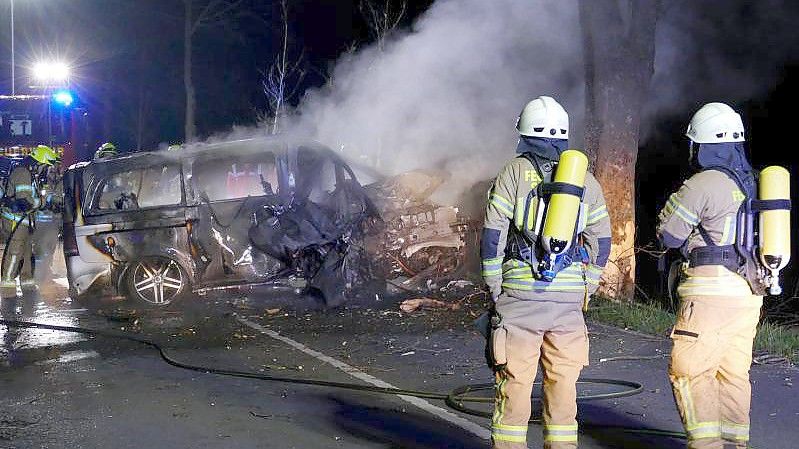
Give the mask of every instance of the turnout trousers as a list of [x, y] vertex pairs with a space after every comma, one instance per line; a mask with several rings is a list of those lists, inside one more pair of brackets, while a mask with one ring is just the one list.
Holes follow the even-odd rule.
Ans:
[[2, 221], [3, 233], [7, 240], [0, 269], [0, 295], [4, 298], [16, 297], [16, 279], [19, 275], [22, 283], [33, 283], [33, 276], [31, 262], [32, 250], [31, 241], [32, 237], [31, 224], [26, 217], [20, 224], [4, 217]]
[[37, 284], [41, 285], [46, 282], [52, 280], [53, 274], [52, 268], [54, 255], [59, 245], [60, 221], [60, 215], [47, 216], [47, 219], [37, 218], [36, 225], [33, 235], [33, 254], [35, 262], [34, 278]]
[[752, 349], [763, 298], [756, 296], [725, 297], [721, 296], [686, 296], [681, 299], [680, 310], [671, 336], [673, 344], [669, 374], [676, 403], [688, 437], [687, 447], [691, 449], [729, 449], [746, 448], [749, 437], [751, 390], [749, 372], [752, 359]]
[[[495, 406], [492, 422], [492, 444], [494, 449], [526, 449], [528, 424], [531, 413], [531, 394], [539, 362], [542, 368], [543, 388], [543, 408], [542, 413], [544, 449], [576, 449], [578, 435], [576, 395], [576, 382], [583, 367], [588, 364], [588, 338], [582, 310], [583, 294], [574, 294], [574, 302], [546, 301], [547, 295], [541, 295], [541, 299], [525, 300], [502, 294], [496, 302], [496, 310], [502, 319], [493, 330], [490, 342], [496, 367], [495, 376]], [[563, 293], [558, 293], [558, 299], [563, 298]]]

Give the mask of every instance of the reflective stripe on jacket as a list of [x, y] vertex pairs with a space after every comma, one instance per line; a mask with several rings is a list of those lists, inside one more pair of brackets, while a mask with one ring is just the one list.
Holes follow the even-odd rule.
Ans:
[[[518, 230], [523, 228], [525, 220], [525, 205], [528, 196], [542, 180], [530, 161], [525, 158], [515, 158], [507, 163], [495, 180], [488, 196], [481, 245], [482, 275], [493, 295], [497, 296], [503, 290], [512, 296], [524, 299], [532, 299], [541, 292], [592, 293], [598, 285], [600, 276], [609, 256], [611, 231], [609, 217], [601, 187], [590, 172], [586, 176], [583, 202], [585, 213], [583, 217], [581, 239], [589, 255], [590, 264], [576, 262], [560, 271], [551, 282], [538, 281], [533, 273], [534, 269], [525, 261], [506, 257], [505, 251], [511, 226]], [[536, 213], [537, 200], [534, 196], [527, 214], [528, 227], [534, 226]]]
[[[667, 203], [659, 215], [658, 236], [667, 247], [684, 249], [686, 255], [696, 248], [708, 246], [699, 230], [700, 224], [714, 245], [734, 245], [736, 233], [736, 216], [745, 197], [735, 182], [725, 173], [715, 170], [707, 170], [696, 174], [684, 182], [683, 186], [670, 196]], [[720, 265], [712, 265], [684, 269], [683, 278], [678, 287], [678, 295], [683, 296], [744, 296], [752, 294], [751, 288], [743, 277]]]
[[[7, 186], [9, 193], [9, 200], [27, 200], [33, 209], [38, 208], [40, 204], [39, 196], [35, 190], [32, 173], [25, 166], [19, 165], [13, 169], [8, 179]], [[30, 226], [32, 224], [30, 219], [22, 219], [25, 214], [13, 213], [9, 207], [3, 207], [0, 214], [4, 220], [10, 221], [15, 224], [19, 223], [26, 226]]]

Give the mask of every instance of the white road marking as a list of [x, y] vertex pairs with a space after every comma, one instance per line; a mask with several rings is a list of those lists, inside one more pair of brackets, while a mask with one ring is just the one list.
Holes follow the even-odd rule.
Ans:
[[54, 278], [52, 279], [55, 283], [67, 288], [69, 287], [68, 279], [65, 277], [61, 277], [57, 278]]
[[86, 359], [99, 357], [99, 353], [95, 351], [91, 350], [87, 351], [81, 350], [76, 350], [63, 353], [58, 358], [41, 361], [34, 363], [37, 365], [42, 365], [58, 363], [68, 363]]
[[[239, 322], [288, 345], [323, 362], [333, 366], [359, 380], [380, 388], [399, 388], [390, 384], [332, 357], [326, 355], [290, 338], [284, 336], [275, 331], [243, 318], [236, 318]], [[411, 404], [469, 432], [485, 440], [491, 439], [489, 430], [440, 407], [434, 405], [423, 399], [411, 396], [397, 395], [397, 397]]]

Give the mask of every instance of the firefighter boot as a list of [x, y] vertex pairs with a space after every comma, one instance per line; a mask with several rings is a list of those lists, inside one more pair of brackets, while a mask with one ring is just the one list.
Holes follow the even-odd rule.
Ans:
[[2, 268], [2, 272], [0, 276], [0, 297], [5, 298], [15, 298], [17, 295], [17, 285], [16, 278], [21, 265], [21, 261], [19, 256], [15, 254], [9, 254], [4, 257], [5, 264]]

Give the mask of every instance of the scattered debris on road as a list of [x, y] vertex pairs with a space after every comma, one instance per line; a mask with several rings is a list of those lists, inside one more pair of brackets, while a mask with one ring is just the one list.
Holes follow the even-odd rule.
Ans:
[[401, 310], [406, 313], [411, 313], [421, 308], [424, 309], [441, 309], [458, 310], [461, 306], [456, 303], [450, 303], [435, 299], [429, 298], [416, 298], [403, 301], [400, 305]]

